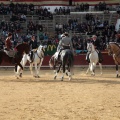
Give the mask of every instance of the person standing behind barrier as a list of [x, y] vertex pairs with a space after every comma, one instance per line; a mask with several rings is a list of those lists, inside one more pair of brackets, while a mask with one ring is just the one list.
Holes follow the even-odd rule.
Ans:
[[30, 62], [34, 61], [33, 60], [33, 52], [37, 52], [36, 51], [38, 47], [37, 40], [35, 39], [35, 35], [32, 35], [31, 40], [29, 44], [31, 48], [30, 59], [31, 61]]

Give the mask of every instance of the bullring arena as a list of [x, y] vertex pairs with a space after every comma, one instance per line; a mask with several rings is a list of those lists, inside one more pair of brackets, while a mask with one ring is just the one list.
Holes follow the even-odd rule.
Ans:
[[[22, 78], [16, 79], [14, 72], [14, 66], [3, 62], [0, 66], [0, 120], [120, 120], [120, 77], [116, 79], [116, 74], [115, 65], [112, 57], [107, 54], [105, 47], [107, 42], [111, 40], [115, 42], [115, 38], [120, 36], [120, 35], [115, 33], [115, 29], [120, 29], [120, 0], [108, 0], [104, 1], [96, 0], [32, 0], [2, 0], [2, 2], [0, 5], [0, 49], [3, 50], [5, 41], [8, 36], [8, 32], [12, 32], [12, 44], [14, 44], [14, 47], [20, 43], [29, 42], [31, 41], [31, 36], [35, 35], [38, 43], [42, 43], [47, 44], [47, 51], [40, 72], [40, 78], [36, 78], [31, 75], [28, 64], [24, 69]], [[64, 81], [60, 81], [61, 73], [59, 73], [58, 78], [54, 81], [54, 74], [53, 70], [49, 68], [48, 62], [51, 56], [56, 50], [59, 40], [61, 39], [59, 35], [66, 31], [69, 32], [71, 37], [75, 37], [75, 41], [73, 42], [75, 47], [76, 53], [74, 64], [74, 74], [71, 80], [68, 80], [68, 76], [65, 76]], [[104, 61], [103, 62], [103, 73], [101, 76], [100, 72], [99, 67], [96, 68], [95, 76], [91, 76], [91, 73], [86, 74], [88, 64], [85, 60], [86, 49], [85, 42], [91, 39], [91, 36], [95, 34], [98, 36], [100, 35], [100, 39], [102, 43], [100, 45], [102, 49]], [[105, 28], [109, 28], [108, 32]], [[113, 37], [113, 33], [115, 34], [114, 38]], [[77, 47], [81, 47], [78, 50]], [[41, 57], [37, 56], [41, 59]]]
[[101, 77], [98, 66], [96, 70], [96, 74], [94, 77], [90, 75], [90, 73], [86, 75], [87, 67], [80, 66], [78, 67], [74, 67], [74, 75], [72, 81], [69, 81], [66, 75], [64, 81], [60, 81], [59, 76], [55, 81], [53, 78], [53, 71], [49, 68], [41, 68], [40, 74], [40, 78], [33, 78], [28, 68], [24, 69], [23, 77], [17, 80], [14, 75], [13, 68], [1, 68], [0, 71], [0, 120], [66, 120], [64, 119], [73, 120], [120, 120], [120, 85], [120, 79], [115, 77], [116, 76], [115, 71], [115, 66], [111, 67], [103, 66], [103, 74]]

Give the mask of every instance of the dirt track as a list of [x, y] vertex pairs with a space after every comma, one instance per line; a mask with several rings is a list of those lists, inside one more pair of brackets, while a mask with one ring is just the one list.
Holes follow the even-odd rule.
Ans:
[[13, 70], [7, 70], [1, 69], [0, 72], [0, 120], [120, 120], [120, 79], [115, 77], [115, 68], [104, 68], [103, 71], [104, 71], [102, 76], [99, 75], [99, 70], [96, 71], [96, 76], [91, 78], [90, 74], [86, 75], [85, 73], [86, 69], [78, 68], [75, 71], [75, 75], [73, 76], [73, 80], [69, 81], [66, 78], [62, 83], [59, 79], [53, 80], [53, 70], [41, 70], [41, 78], [33, 78], [28, 70], [25, 71], [22, 79], [16, 79], [13, 74]]

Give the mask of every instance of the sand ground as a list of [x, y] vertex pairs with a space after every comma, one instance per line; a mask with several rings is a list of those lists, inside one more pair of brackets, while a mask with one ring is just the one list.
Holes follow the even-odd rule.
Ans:
[[27, 69], [25, 70], [22, 78], [17, 80], [14, 76], [13, 70], [7, 69], [0, 69], [0, 120], [120, 120], [120, 78], [116, 78], [115, 72], [115, 68], [103, 68], [103, 73], [102, 77], [99, 73], [99, 69], [96, 70], [96, 76], [94, 77], [89, 74], [87, 76], [85, 73], [87, 68], [75, 68], [74, 71], [75, 75], [73, 76], [73, 80], [69, 81], [65, 75], [64, 81], [60, 81], [60, 79], [54, 80], [53, 77], [53, 70], [41, 70], [40, 74], [41, 78], [34, 78], [30, 75], [30, 71]]

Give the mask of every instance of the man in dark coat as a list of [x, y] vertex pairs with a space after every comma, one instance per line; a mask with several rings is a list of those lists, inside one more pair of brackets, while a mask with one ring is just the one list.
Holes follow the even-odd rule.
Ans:
[[32, 63], [33, 61], [33, 52], [37, 52], [36, 51], [38, 47], [37, 40], [36, 42], [35, 35], [32, 35], [31, 40], [29, 44], [31, 48], [30, 59]]
[[[101, 63], [103, 60], [102, 53], [101, 55], [100, 48], [100, 42], [96, 35], [93, 35], [90, 42], [92, 42], [98, 54], [99, 59], [99, 63]], [[87, 53], [86, 58], [87, 61], [90, 62], [89, 59], [89, 54], [91, 53]]]

